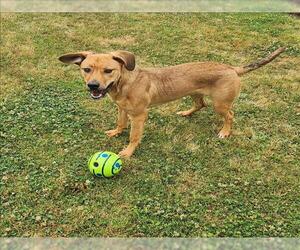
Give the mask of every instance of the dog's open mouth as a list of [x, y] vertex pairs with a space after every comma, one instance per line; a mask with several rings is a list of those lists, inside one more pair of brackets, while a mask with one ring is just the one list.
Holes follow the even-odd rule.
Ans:
[[114, 83], [114, 81], [112, 82], [104, 89], [99, 89], [99, 88], [94, 90], [90, 90], [91, 97], [94, 99], [100, 99], [104, 97], [105, 97], [106, 93], [107, 94]]
[[97, 89], [98, 90], [94, 90], [90, 91], [91, 97], [94, 99], [98, 99], [102, 98], [106, 95], [106, 91], [104, 88], [103, 90]]

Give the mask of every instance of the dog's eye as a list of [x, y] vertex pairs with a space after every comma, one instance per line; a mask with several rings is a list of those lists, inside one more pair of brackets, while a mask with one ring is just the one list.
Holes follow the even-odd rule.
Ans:
[[86, 73], [90, 73], [91, 72], [91, 68], [83, 68], [83, 71]]
[[108, 73], [106, 74], [112, 73], [113, 70], [111, 69], [104, 69], [104, 73]]

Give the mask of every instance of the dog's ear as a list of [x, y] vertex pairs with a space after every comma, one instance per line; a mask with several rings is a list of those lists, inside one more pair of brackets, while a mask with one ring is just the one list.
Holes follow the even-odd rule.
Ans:
[[124, 64], [125, 68], [130, 71], [133, 71], [135, 67], [135, 56], [131, 52], [123, 51], [114, 51], [116, 52], [112, 52], [113, 58], [115, 60], [122, 64]]
[[63, 55], [59, 57], [59, 60], [64, 63], [71, 64], [75, 64], [79, 65], [83, 62], [82, 61], [86, 59], [86, 58], [89, 54], [93, 54], [93, 52], [89, 51], [82, 51], [84, 52], [72, 53]]

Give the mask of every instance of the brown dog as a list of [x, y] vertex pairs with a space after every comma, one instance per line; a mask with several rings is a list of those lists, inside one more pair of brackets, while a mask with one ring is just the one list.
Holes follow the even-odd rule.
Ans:
[[149, 106], [165, 103], [186, 96], [191, 96], [194, 101], [194, 106], [189, 110], [177, 113], [183, 116], [188, 116], [206, 106], [202, 96], [207, 95], [211, 97], [216, 112], [225, 118], [223, 127], [219, 133], [219, 138], [224, 138], [230, 135], [231, 128], [234, 114], [231, 110], [234, 99], [239, 95], [240, 89], [240, 80], [239, 76], [256, 69], [268, 63], [274, 59], [286, 49], [284, 48], [279, 48], [263, 60], [241, 67], [235, 67], [218, 63], [210, 62], [196, 62], [161, 68], [151, 68], [143, 69], [135, 67], [135, 57], [132, 53], [124, 51], [118, 51], [106, 54], [98, 54], [91, 52], [80, 52], [61, 56], [59, 60], [65, 63], [71, 63], [79, 65], [85, 81], [94, 99], [102, 98], [108, 93], [111, 98], [118, 106], [118, 117], [116, 129], [107, 131], [106, 134], [110, 137], [120, 134], [127, 127], [128, 117], [131, 121], [130, 144], [118, 154], [124, 157], [130, 157], [140, 142], [148, 112]]

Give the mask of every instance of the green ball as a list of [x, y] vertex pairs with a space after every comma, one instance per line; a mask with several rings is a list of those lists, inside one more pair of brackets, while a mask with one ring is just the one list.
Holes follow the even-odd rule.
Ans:
[[98, 177], [104, 177], [108, 178], [113, 176], [119, 173], [122, 167], [122, 162], [120, 158], [117, 154], [107, 151], [101, 151], [103, 152], [98, 152], [91, 156], [88, 162], [88, 167], [91, 173]]

